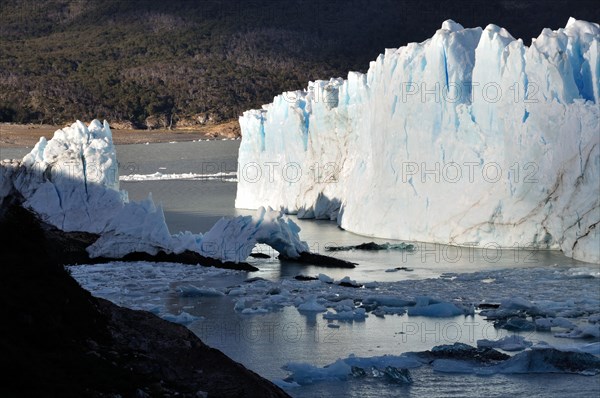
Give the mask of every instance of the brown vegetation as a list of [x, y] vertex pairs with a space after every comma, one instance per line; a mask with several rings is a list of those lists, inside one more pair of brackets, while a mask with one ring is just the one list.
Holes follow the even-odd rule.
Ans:
[[[241, 136], [238, 121], [230, 121], [225, 123], [201, 126], [182, 126], [171, 130], [163, 129], [148, 130], [144, 129], [132, 129], [128, 123], [124, 122], [111, 123], [111, 130], [113, 134], [113, 141], [117, 144], [161, 143], [175, 141], [179, 142], [206, 139], [236, 138]], [[21, 147], [31, 147], [37, 143], [40, 137], [52, 138], [55, 131], [64, 126], [59, 126], [32, 124], [25, 125], [8, 123], [0, 123], [0, 148]]]
[[429, 38], [445, 19], [451, 18], [467, 27], [482, 26], [492, 23], [505, 27], [515, 36], [526, 40], [539, 34], [543, 27], [563, 27], [569, 16], [598, 21], [600, 10], [593, 1], [543, 0], [484, 2], [457, 0], [451, 2], [398, 0], [258, 0], [246, 1], [224, 0], [187, 1], [129, 0], [10, 0], [1, 2], [0, 15], [0, 122], [61, 124], [75, 120], [106, 119], [113, 123], [121, 122], [139, 128], [199, 127], [235, 119], [245, 110], [270, 102], [275, 95], [283, 91], [303, 89], [309, 80], [345, 77], [349, 70], [366, 71], [370, 62], [385, 48], [392, 48]]

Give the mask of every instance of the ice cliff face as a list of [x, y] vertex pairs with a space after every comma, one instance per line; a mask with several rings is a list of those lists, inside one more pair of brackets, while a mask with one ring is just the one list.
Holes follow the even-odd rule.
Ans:
[[536, 247], [560, 249], [570, 257], [600, 263], [600, 180], [600, 129], [599, 125], [600, 75], [600, 25], [571, 19], [563, 30], [544, 30], [529, 48], [498, 26], [469, 29], [449, 20], [427, 41], [385, 51], [371, 64], [367, 74], [350, 72], [347, 79], [310, 82], [307, 90], [284, 93], [260, 110], [246, 111], [240, 120], [243, 137], [239, 152], [239, 177], [236, 208], [269, 206], [305, 217], [336, 219], [344, 229], [365, 235], [448, 244], [500, 247]]
[[141, 202], [129, 202], [127, 192], [119, 190], [118, 165], [110, 128], [107, 122], [101, 123], [95, 120], [88, 126], [78, 121], [71, 126], [58, 130], [50, 141], [42, 137], [29, 154], [11, 168], [3, 167], [5, 176], [1, 185], [15, 187], [11, 190], [6, 190], [6, 194], [20, 195], [23, 199], [23, 206], [35, 212], [45, 221], [64, 231], [83, 231], [104, 235], [100, 242], [104, 242], [111, 236], [111, 245], [105, 245], [100, 251], [97, 242], [90, 251], [93, 256], [119, 257], [130, 252], [139, 251], [155, 254], [160, 250], [172, 251], [173, 244], [171, 235], [165, 223], [162, 209], [153, 204], [151, 197]]
[[42, 137], [30, 153], [25, 156], [22, 161], [4, 161], [0, 163], [0, 205], [6, 200], [17, 200], [25, 207], [35, 212], [44, 221], [64, 231], [82, 231], [100, 234], [99, 240], [86, 249], [91, 257], [120, 258], [131, 252], [144, 252], [154, 255], [161, 251], [178, 254], [188, 250], [222, 261], [240, 262], [245, 260], [257, 243], [264, 243], [291, 257], [297, 257], [300, 253], [309, 251], [307, 246], [299, 237], [300, 228], [280, 211], [260, 208], [255, 216], [238, 217], [220, 220], [207, 234], [193, 234], [187, 231], [172, 235], [167, 226], [162, 208], [154, 204], [151, 195], [141, 202], [129, 201], [126, 191], [119, 190], [118, 165], [110, 128], [107, 122], [101, 123], [95, 119], [87, 126], [79, 121], [54, 133], [54, 137], [49, 141]]

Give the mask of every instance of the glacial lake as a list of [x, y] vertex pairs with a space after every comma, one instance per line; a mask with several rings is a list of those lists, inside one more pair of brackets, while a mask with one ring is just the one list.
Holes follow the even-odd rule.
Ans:
[[[514, 333], [495, 328], [480, 315], [439, 318], [403, 315], [368, 316], [365, 320], [339, 321], [334, 329], [321, 313], [302, 313], [290, 306], [265, 313], [246, 315], [234, 310], [235, 298], [228, 295], [182, 294], [188, 286], [222, 291], [247, 284], [248, 278], [264, 278], [266, 284], [281, 288], [292, 284], [296, 291], [302, 291], [294, 276], [325, 274], [337, 280], [347, 276], [360, 283], [376, 282], [407, 289], [406, 296], [412, 296], [416, 291], [427, 296], [449, 295], [443, 284], [464, 273], [483, 273], [479, 281], [467, 281], [454, 293], [457, 297], [470, 294], [493, 301], [507, 292], [514, 292], [527, 299], [577, 297], [582, 290], [600, 296], [598, 278], [565, 279], [564, 283], [552, 280], [553, 273], [570, 273], [580, 268], [587, 275], [598, 275], [599, 266], [579, 262], [552, 251], [476, 249], [416, 243], [414, 251], [361, 251], [325, 252], [327, 246], [353, 245], [373, 241], [384, 244], [390, 240], [359, 236], [340, 229], [330, 221], [299, 220], [290, 216], [302, 229], [300, 234], [313, 250], [358, 263], [356, 269], [331, 269], [293, 264], [282, 264], [274, 258], [248, 260], [261, 270], [253, 273], [200, 274], [194, 266], [179, 266], [174, 274], [167, 271], [168, 265], [120, 265], [111, 272], [101, 267], [74, 272], [74, 276], [94, 293], [126, 306], [176, 314], [186, 312], [195, 318], [186, 325], [207, 343], [266, 378], [279, 383], [290, 374], [281, 368], [291, 362], [304, 362], [317, 366], [332, 364], [339, 358], [399, 355], [406, 352], [427, 350], [436, 345], [460, 342], [475, 345], [478, 338], [497, 339]], [[587, 397], [600, 395], [600, 377], [569, 374], [499, 374], [487, 376], [435, 372], [429, 365], [410, 370], [415, 383], [401, 385], [379, 378], [349, 378], [345, 380], [325, 380], [285, 389], [293, 397], [385, 397], [408, 396], [491, 397], [522, 396]], [[222, 216], [253, 215], [253, 210], [234, 209], [236, 185], [230, 178], [182, 179], [144, 181], [121, 181], [121, 188], [127, 190], [131, 200], [144, 199], [150, 191], [155, 202], [163, 206], [167, 223], [172, 233], [180, 231], [205, 232]], [[229, 175], [237, 169], [238, 140], [119, 146], [117, 150], [120, 175], [184, 174]], [[580, 340], [555, 338], [552, 332], [525, 332], [520, 334], [533, 343], [546, 342], [559, 345], [580, 344]], [[2, 158], [19, 157], [30, 150], [20, 149], [2, 149]], [[261, 252], [274, 255], [268, 247], [259, 247]], [[510, 284], [498, 285], [503, 280]]]

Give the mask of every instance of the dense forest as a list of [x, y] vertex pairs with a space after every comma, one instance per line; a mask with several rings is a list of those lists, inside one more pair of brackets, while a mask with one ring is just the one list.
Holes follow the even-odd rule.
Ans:
[[268, 102], [279, 92], [304, 88], [309, 80], [345, 76], [348, 70], [366, 71], [369, 62], [385, 49], [427, 39], [440, 27], [443, 20], [451, 18], [467, 27], [495, 24], [505, 27], [516, 37], [522, 37], [527, 43], [545, 27], [558, 28], [565, 25], [569, 16], [594, 21], [599, 21], [599, 6], [593, 1], [553, 0], [518, 1], [512, 0], [482, 2], [474, 0], [436, 1], [380, 0], [208, 0], [198, 1], [118, 0], [0, 0], [0, 122], [59, 124], [77, 119], [103, 118], [137, 127], [163, 127], [213, 123], [235, 118], [245, 110]]

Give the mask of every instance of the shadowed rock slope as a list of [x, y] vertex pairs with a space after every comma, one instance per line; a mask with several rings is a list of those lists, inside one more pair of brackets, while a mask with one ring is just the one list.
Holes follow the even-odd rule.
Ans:
[[185, 327], [162, 320], [150, 313], [122, 308], [102, 299], [95, 298], [79, 286], [57, 260], [57, 253], [69, 247], [48, 251], [46, 247], [57, 243], [48, 241], [35, 218], [21, 207], [0, 207], [0, 237], [2, 243], [0, 274], [0, 298], [4, 311], [4, 320], [0, 326], [0, 365], [4, 369], [0, 386], [0, 396], [7, 397], [19, 396], [102, 397], [119, 395], [125, 397], [166, 396], [195, 397], [200, 396], [233, 397], [287, 397], [281, 389], [203, 343]]

